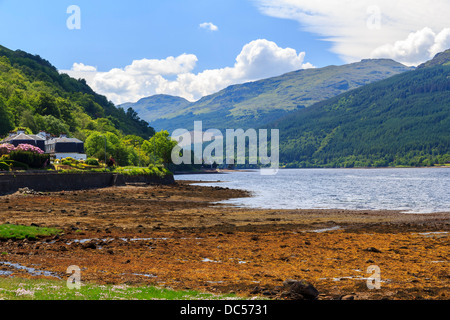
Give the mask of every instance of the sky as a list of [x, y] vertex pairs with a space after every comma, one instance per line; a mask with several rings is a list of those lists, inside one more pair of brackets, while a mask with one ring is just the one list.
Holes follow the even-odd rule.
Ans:
[[76, 78], [84, 78], [92, 88], [117, 104], [137, 101], [142, 98], [156, 94], [176, 95], [194, 101], [234, 84], [262, 79], [301, 69], [345, 64], [369, 58], [389, 58], [412, 67], [430, 59], [437, 53], [450, 47], [450, 0], [198, 0], [108, 0], [39, 0], [0, 0], [0, 44], [13, 50], [19, 49], [39, 55], [52, 63], [59, 70]]

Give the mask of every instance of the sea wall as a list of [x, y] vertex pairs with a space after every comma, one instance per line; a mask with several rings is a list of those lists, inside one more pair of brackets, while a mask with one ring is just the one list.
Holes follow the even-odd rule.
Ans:
[[171, 184], [175, 183], [173, 176], [168, 176], [161, 178], [147, 175], [137, 176], [132, 176], [110, 173], [86, 173], [82, 174], [74, 173], [49, 173], [8, 173], [0, 174], [0, 195], [9, 194], [18, 191], [18, 189], [26, 187], [39, 192], [45, 192], [68, 191], [92, 189], [103, 188], [114, 186], [123, 186], [129, 183], [151, 184], [155, 185], [160, 184]]

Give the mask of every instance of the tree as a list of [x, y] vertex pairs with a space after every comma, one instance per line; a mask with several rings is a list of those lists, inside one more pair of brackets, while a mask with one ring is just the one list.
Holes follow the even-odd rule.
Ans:
[[57, 101], [53, 96], [49, 94], [44, 92], [40, 92], [36, 100], [35, 108], [36, 112], [37, 113], [44, 116], [45, 115], [51, 115], [57, 118], [61, 118], [61, 112], [58, 106]]
[[62, 121], [51, 115], [44, 116], [38, 115], [36, 115], [35, 118], [36, 128], [38, 128], [38, 130], [43, 130], [50, 134], [58, 136], [62, 133], [69, 133], [70, 127]]
[[130, 156], [128, 148], [124, 145], [117, 135], [109, 132], [103, 133], [93, 131], [86, 140], [85, 147], [86, 153], [90, 156], [94, 157], [102, 161], [108, 160], [109, 158], [113, 157], [118, 165], [122, 166], [126, 166], [130, 164]]
[[30, 128], [31, 131], [33, 132], [37, 132], [38, 130], [36, 123], [35, 118], [31, 110], [25, 110], [22, 114], [22, 116], [20, 122], [20, 126]]
[[9, 131], [13, 129], [13, 125], [11, 120], [10, 115], [8, 111], [4, 105], [2, 99], [0, 99], [0, 136], [3, 135], [7, 134]]
[[172, 162], [171, 156], [173, 148], [177, 145], [176, 141], [171, 139], [169, 135], [168, 131], [162, 131], [155, 134], [150, 140], [144, 141], [143, 146], [142, 144], [142, 149], [145, 153], [151, 157], [156, 158], [156, 161], [160, 162], [167, 168]]

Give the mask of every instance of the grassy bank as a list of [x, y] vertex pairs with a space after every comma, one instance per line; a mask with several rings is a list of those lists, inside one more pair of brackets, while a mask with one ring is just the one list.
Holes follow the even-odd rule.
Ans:
[[41, 237], [54, 236], [62, 231], [57, 229], [51, 228], [42, 228], [35, 226], [26, 226], [7, 224], [3, 224], [5, 225], [0, 225], [0, 240], [6, 240], [10, 239], [17, 240], [21, 240], [25, 239], [34, 240]]
[[70, 290], [65, 281], [45, 280], [37, 280], [13, 278], [0, 278], [0, 300], [95, 300], [154, 300], [158, 299], [169, 300], [212, 300], [239, 299], [234, 295], [216, 295], [194, 291], [176, 291], [163, 288], [138, 286], [118, 285], [105, 285], [83, 284], [79, 290], [76, 289]]

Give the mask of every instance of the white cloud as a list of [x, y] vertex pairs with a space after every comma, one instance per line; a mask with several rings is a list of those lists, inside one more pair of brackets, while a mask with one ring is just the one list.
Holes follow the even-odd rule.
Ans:
[[220, 29], [217, 26], [210, 22], [204, 22], [199, 25], [200, 28], [206, 29], [210, 31], [217, 31]]
[[[446, 0], [348, 0], [341, 1], [331, 0], [253, 0], [262, 13], [273, 17], [296, 20], [304, 30], [320, 35], [322, 39], [332, 42], [332, 51], [338, 54], [347, 62], [351, 62], [370, 57], [373, 51], [387, 44], [392, 44], [398, 41], [407, 41], [409, 33], [417, 33], [427, 28], [440, 35], [449, 25], [450, 2]], [[427, 50], [434, 51], [447, 49], [438, 46], [445, 44], [445, 40], [435, 40], [440, 44], [434, 48], [426, 47], [425, 39], [418, 39], [422, 46], [413, 58], [418, 59], [427, 57], [422, 53]]]
[[393, 44], [386, 44], [377, 48], [373, 51], [371, 56], [374, 58], [390, 58], [404, 63], [408, 65], [417, 65], [434, 57], [438, 53], [447, 49], [450, 48], [450, 28], [443, 29], [440, 33], [436, 34], [430, 28], [426, 27], [416, 32], [410, 33], [406, 39], [397, 41]]
[[245, 45], [236, 60], [233, 66], [217, 69], [205, 70], [199, 73], [193, 73], [198, 58], [192, 54], [184, 54], [177, 57], [170, 57], [160, 60], [153, 60], [145, 59], [133, 61], [130, 65], [122, 69], [116, 68], [106, 72], [97, 72], [95, 68], [75, 63], [72, 69], [60, 71], [76, 78], [85, 78], [89, 85], [96, 91], [106, 96], [115, 103], [134, 102], [142, 98], [156, 94], [167, 94], [180, 96], [192, 101], [196, 100], [206, 95], [211, 94], [231, 85], [279, 75], [295, 70], [314, 67], [309, 63], [304, 63], [305, 52], [297, 53], [295, 49], [289, 48], [280, 48], [276, 43], [263, 39], [258, 39]]
[[72, 70], [79, 72], [96, 72], [97, 70], [97, 68], [92, 66], [88, 66], [82, 63], [74, 63], [73, 66]]

